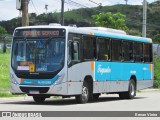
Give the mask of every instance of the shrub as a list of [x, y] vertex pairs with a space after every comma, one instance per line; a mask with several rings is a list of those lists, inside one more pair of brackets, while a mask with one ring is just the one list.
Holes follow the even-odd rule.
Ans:
[[154, 87], [156, 88], [160, 88], [160, 57], [156, 56], [154, 58]]

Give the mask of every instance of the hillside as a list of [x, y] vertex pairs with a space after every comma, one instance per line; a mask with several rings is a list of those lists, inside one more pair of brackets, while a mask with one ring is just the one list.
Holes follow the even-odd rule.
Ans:
[[[142, 16], [143, 10], [142, 6], [136, 5], [122, 5], [118, 4], [120, 5], [108, 6], [92, 8], [85, 8], [69, 11], [65, 12], [64, 16], [65, 21], [65, 25], [71, 24], [75, 24], [79, 27], [80, 26], [95, 26], [93, 21], [91, 17], [92, 15], [97, 14], [101, 12], [114, 12], [112, 13], [120, 12], [126, 15], [126, 24], [128, 27], [130, 31], [129, 30], [129, 34], [136, 35], [141, 35], [142, 27]], [[148, 9], [147, 14], [148, 15], [147, 20], [147, 37], [151, 37], [154, 35], [155, 35], [160, 32], [160, 9], [159, 4], [155, 3], [153, 3], [148, 5]], [[59, 23], [60, 19], [60, 13], [55, 13], [42, 14], [38, 16], [34, 13], [32, 13], [29, 15], [30, 21], [30, 25], [39, 25], [53, 23]], [[21, 18], [14, 18], [14, 19], [6, 21], [2, 21], [0, 22], [0, 26], [1, 26], [5, 27], [9, 34], [13, 34], [12, 33], [15, 28], [16, 27], [21, 26]]]

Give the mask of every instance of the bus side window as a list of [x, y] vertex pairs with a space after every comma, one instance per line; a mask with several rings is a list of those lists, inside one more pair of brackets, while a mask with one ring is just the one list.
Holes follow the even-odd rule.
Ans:
[[68, 65], [70, 63], [73, 58], [72, 55], [73, 57], [72, 53], [73, 43], [72, 41], [69, 41], [68, 46]]
[[97, 51], [96, 47], [97, 45], [96, 41], [96, 37], [90, 36], [83, 36], [83, 59], [86, 60], [92, 60], [97, 58], [97, 54], [96, 56], [97, 52], [96, 54]]
[[112, 39], [112, 53], [111, 58], [112, 56], [112, 61], [120, 61], [121, 59], [122, 54], [121, 49], [121, 41], [114, 39]]
[[110, 43], [108, 42], [110, 42], [109, 38], [98, 38], [98, 45], [99, 45], [97, 49], [98, 49], [98, 60], [107, 61], [111, 60], [110, 59], [110, 45], [109, 47]]
[[144, 44], [136, 42], [135, 41], [134, 46], [135, 60], [135, 62], [142, 62], [143, 60], [143, 46], [142, 45]]
[[127, 45], [129, 48], [129, 61], [134, 61], [133, 46], [133, 42], [128, 42], [128, 45]]
[[78, 42], [74, 42], [73, 45], [73, 59], [74, 61], [78, 61], [79, 59], [79, 43]]
[[80, 43], [76, 42], [69, 41], [68, 48], [69, 46], [68, 52], [69, 56], [68, 57], [68, 63], [70, 63], [72, 61], [78, 61], [79, 59], [79, 44]]
[[145, 62], [152, 62], [152, 45], [147, 43], [144, 43], [143, 47], [144, 61]]

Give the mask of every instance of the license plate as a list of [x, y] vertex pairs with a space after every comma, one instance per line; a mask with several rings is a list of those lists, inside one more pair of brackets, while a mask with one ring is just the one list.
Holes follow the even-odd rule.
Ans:
[[37, 90], [30, 90], [29, 93], [32, 94], [39, 94], [39, 91]]

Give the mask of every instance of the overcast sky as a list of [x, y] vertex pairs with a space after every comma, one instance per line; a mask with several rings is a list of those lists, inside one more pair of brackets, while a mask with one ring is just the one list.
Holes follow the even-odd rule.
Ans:
[[[61, 0], [30, 0], [29, 7], [29, 13], [33, 13], [33, 12], [37, 14], [45, 13], [46, 11], [44, 8], [45, 8], [45, 5], [48, 5], [48, 10], [47, 12], [55, 12], [55, 11], [59, 12], [61, 7]], [[102, 6], [118, 4], [125, 4], [125, 0], [65, 0], [65, 10], [77, 9], [79, 5], [80, 8], [80, 5], [76, 4], [75, 4], [72, 2], [69, 1], [74, 1], [81, 4], [82, 5], [88, 7], [95, 7], [99, 5], [94, 4], [97, 3], [101, 3], [102, 5]], [[5, 20], [9, 20], [16, 17], [20, 16], [20, 12], [17, 10], [16, 9], [16, 0], [0, 0], [0, 21]], [[128, 4], [137, 5], [142, 5], [142, 1], [144, 0], [128, 0]], [[157, 1], [155, 0], [146, 0], [150, 3], [151, 2]], [[94, 1], [92, 2], [89, 1]]]

